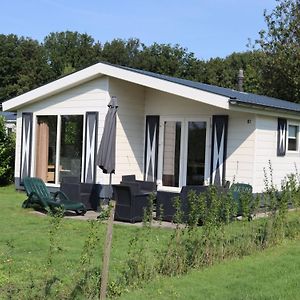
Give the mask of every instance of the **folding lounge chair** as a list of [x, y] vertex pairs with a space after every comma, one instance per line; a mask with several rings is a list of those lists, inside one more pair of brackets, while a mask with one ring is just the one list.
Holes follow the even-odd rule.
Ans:
[[53, 195], [51, 195], [42, 179], [35, 177], [24, 177], [24, 185], [28, 198], [23, 202], [22, 207], [26, 208], [30, 207], [34, 205], [38, 205], [42, 208], [53, 211], [56, 209], [68, 210], [77, 212], [75, 213], [84, 215], [86, 212], [86, 208], [84, 204], [80, 202], [76, 202], [72, 201], [62, 192], [58, 191]]

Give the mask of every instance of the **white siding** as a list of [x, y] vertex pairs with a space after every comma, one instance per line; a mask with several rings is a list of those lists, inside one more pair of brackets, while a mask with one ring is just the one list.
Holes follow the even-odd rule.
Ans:
[[238, 182], [253, 184], [254, 159], [255, 133], [255, 115], [251, 114], [239, 113], [229, 113], [228, 128], [227, 158], [226, 169], [226, 179], [232, 183], [233, 181]]
[[111, 96], [117, 96], [118, 102], [117, 134], [116, 155], [116, 172], [112, 179], [114, 183], [119, 183], [122, 175], [131, 174], [135, 174], [138, 180], [143, 178], [144, 138], [145, 124], [145, 115], [144, 111], [145, 103], [145, 96], [144, 87], [116, 79], [110, 78], [109, 83], [109, 91]]
[[[107, 105], [110, 99], [108, 91], [108, 77], [101, 77], [82, 84], [80, 86], [74, 87], [68, 90], [33, 104], [25, 107], [18, 111], [17, 120], [17, 134], [16, 149], [15, 172], [15, 177], [19, 178], [20, 172], [21, 134], [22, 118], [22, 112], [33, 112], [33, 121], [36, 125], [36, 116], [41, 115], [62, 115], [79, 114], [84, 115], [88, 111], [99, 111], [98, 132], [98, 143], [100, 140], [102, 135], [105, 116], [107, 111]], [[35, 165], [35, 157], [34, 153], [35, 145], [35, 126], [33, 126], [33, 144], [31, 171], [34, 175]], [[96, 181], [100, 181], [98, 177]]]
[[212, 106], [204, 104], [185, 98], [162, 92], [152, 89], [146, 89], [145, 98], [145, 115], [160, 115], [165, 117], [174, 116], [182, 116], [197, 117], [201, 116], [206, 117], [215, 114], [229, 113], [226, 110]]
[[269, 175], [268, 168], [268, 161], [270, 160], [273, 171], [273, 181], [280, 189], [281, 181], [287, 174], [295, 173], [297, 167], [298, 171], [300, 167], [300, 154], [298, 153], [296, 154], [287, 152], [285, 156], [281, 157], [277, 156], [277, 129], [278, 123], [277, 118], [271, 117], [257, 116], [256, 142], [255, 171], [254, 175], [255, 183], [255, 189], [258, 193], [264, 189], [264, 174], [263, 169], [265, 168]]

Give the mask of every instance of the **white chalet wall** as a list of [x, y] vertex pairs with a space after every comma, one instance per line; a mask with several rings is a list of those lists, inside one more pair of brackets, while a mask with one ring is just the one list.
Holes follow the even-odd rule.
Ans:
[[178, 116], [198, 117], [201, 116], [205, 117], [210, 116], [214, 114], [228, 114], [228, 111], [223, 109], [212, 106], [205, 104], [192, 100], [178, 96], [152, 89], [147, 88], [145, 94], [145, 115], [159, 115], [163, 117]]
[[[256, 142], [255, 161], [255, 166], [254, 181], [255, 191], [260, 192], [264, 189], [264, 174], [263, 169], [265, 168], [269, 175], [268, 166], [268, 161], [270, 160], [273, 171], [273, 180], [276, 185], [280, 190], [281, 182], [285, 176], [292, 173], [296, 171], [295, 166], [300, 171], [300, 153], [291, 153], [287, 152], [285, 156], [281, 157], [277, 156], [277, 117], [257, 116]], [[293, 121], [292, 119], [288, 119], [288, 121]], [[294, 121], [297, 123], [300, 121]]]
[[243, 183], [248, 183], [253, 185], [254, 162], [255, 152], [255, 115], [253, 114], [231, 112], [229, 115], [228, 126], [227, 160], [226, 167], [226, 180], [228, 180], [232, 183], [233, 181]]
[[[22, 112], [33, 112], [33, 133], [31, 174], [35, 174], [35, 142], [36, 116], [43, 115], [67, 115], [71, 114], [76, 115], [84, 115], [84, 127], [85, 125], [85, 113], [89, 111], [98, 111], [99, 115], [98, 128], [98, 144], [102, 135], [105, 116], [107, 111], [107, 105], [110, 99], [108, 91], [108, 77], [100, 77], [65, 91], [22, 108], [17, 114], [17, 132], [16, 149], [15, 172], [15, 177], [20, 177], [20, 164], [21, 142]], [[98, 167], [97, 169], [98, 176], [97, 181], [99, 181], [100, 171]]]
[[120, 183], [122, 175], [131, 174], [135, 174], [137, 179], [143, 179], [144, 151], [145, 112], [144, 114], [145, 100], [145, 91], [144, 87], [124, 81], [112, 78], [109, 78], [109, 92], [111, 96], [116, 96], [118, 101], [117, 126], [116, 160], [116, 171], [112, 178], [112, 183]]

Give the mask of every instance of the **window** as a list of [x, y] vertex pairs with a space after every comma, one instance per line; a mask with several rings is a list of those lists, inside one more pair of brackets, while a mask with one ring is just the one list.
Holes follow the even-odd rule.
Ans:
[[207, 148], [208, 143], [207, 140], [207, 121], [197, 120], [182, 119], [180, 120], [163, 120], [163, 131], [162, 133], [163, 139], [162, 143], [163, 147], [160, 151], [160, 166], [158, 172], [158, 178], [161, 182], [162, 186], [169, 187], [180, 187], [186, 185], [203, 185], [208, 175]]
[[37, 116], [36, 147], [36, 176], [42, 178], [45, 182], [58, 184], [64, 176], [81, 176], [82, 154], [83, 126], [83, 115], [65, 115], [61, 116]]
[[60, 165], [59, 182], [65, 176], [75, 176], [80, 177], [81, 173], [82, 151], [83, 129], [83, 116], [79, 115], [66, 115], [61, 117], [61, 130], [60, 153]]
[[299, 127], [296, 125], [290, 125], [292, 124], [288, 125], [288, 151], [298, 151], [298, 135]]
[[188, 122], [188, 145], [187, 166], [187, 170], [186, 185], [204, 185], [205, 167], [205, 159], [206, 137], [206, 122]]
[[179, 186], [179, 179], [180, 157], [181, 131], [181, 122], [171, 121], [165, 121], [164, 124], [164, 139], [163, 162], [163, 170], [162, 181], [164, 186], [170, 186], [174, 187]]

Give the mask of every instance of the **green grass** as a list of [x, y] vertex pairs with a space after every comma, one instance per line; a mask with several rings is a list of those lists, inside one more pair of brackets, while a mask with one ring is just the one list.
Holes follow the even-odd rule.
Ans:
[[144, 288], [127, 294], [120, 298], [121, 300], [148, 299], [155, 299], [159, 300], [166, 299], [206, 299], [280, 299], [300, 299], [299, 289], [300, 285], [300, 240], [296, 241], [286, 241], [283, 245], [237, 260], [228, 261], [211, 267], [201, 271], [193, 271], [187, 275], [176, 278], [161, 278], [149, 284]]
[[[49, 246], [49, 225], [50, 217], [33, 214], [31, 209], [24, 209], [20, 207], [26, 197], [24, 193], [16, 192], [13, 186], [0, 188], [0, 226], [1, 230], [0, 239], [0, 300], [1, 298], [1, 289], [8, 281], [14, 283], [26, 283], [32, 275], [35, 282], [39, 283], [45, 276], [45, 269], [47, 261]], [[64, 282], [70, 282], [74, 278], [79, 262], [82, 250], [89, 231], [89, 222], [69, 219], [63, 219], [61, 228], [58, 234], [58, 247], [55, 252], [53, 266], [55, 275]], [[113, 279], [118, 275], [126, 259], [130, 240], [139, 233], [142, 229], [137, 227], [124, 225], [114, 225], [111, 259], [110, 264], [110, 278]], [[91, 267], [100, 268], [106, 231], [106, 225], [97, 222], [99, 239]], [[153, 240], [153, 246], [168, 238], [170, 234], [170, 230], [162, 229], [154, 229], [152, 238]], [[7, 245], [9, 241], [13, 246], [12, 252]], [[7, 262], [11, 257], [12, 261]]]
[[[287, 241], [282, 245], [242, 259], [224, 262], [203, 270], [190, 272], [188, 275], [177, 278], [160, 278], [146, 285], [143, 289], [131, 291], [120, 299], [282, 299], [300, 299], [298, 290], [300, 285], [300, 241]], [[24, 193], [16, 192], [13, 186], [0, 188], [0, 299], [6, 298], [7, 285], [28, 287], [32, 284], [36, 286], [45, 284], [46, 266], [49, 248], [49, 229], [50, 217], [33, 214], [31, 209], [22, 209], [21, 204], [26, 197]], [[53, 273], [60, 279], [64, 286], [71, 286], [78, 274], [79, 262], [89, 230], [90, 223], [86, 221], [63, 219], [58, 236], [58, 247], [55, 251], [53, 265]], [[129, 247], [129, 241], [142, 232], [142, 228], [124, 225], [114, 225], [112, 249], [110, 267], [110, 280], [118, 277], [123, 269]], [[172, 230], [160, 228], [152, 228], [149, 237], [150, 243], [147, 244], [150, 250], [165, 246]], [[90, 268], [100, 268], [106, 229], [105, 224], [97, 222], [97, 233], [99, 239]], [[228, 226], [228, 232], [240, 232], [241, 224], [237, 222]], [[289, 214], [290, 221], [299, 218], [299, 212]], [[13, 245], [11, 250], [7, 245], [8, 241]], [[253, 223], [243, 223], [243, 227], [248, 225]]]

